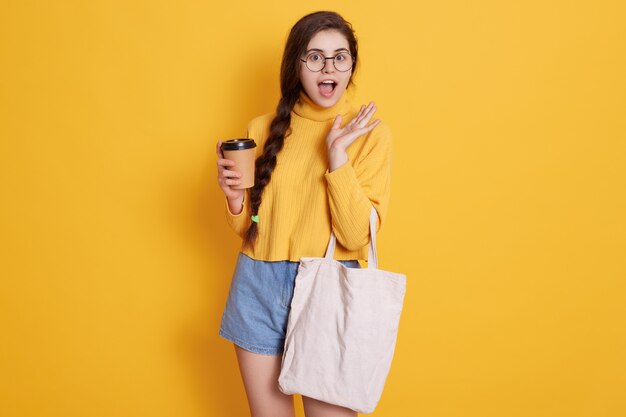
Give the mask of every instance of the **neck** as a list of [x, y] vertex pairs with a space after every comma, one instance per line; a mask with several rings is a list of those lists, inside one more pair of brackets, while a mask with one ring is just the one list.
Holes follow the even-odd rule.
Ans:
[[304, 118], [316, 121], [326, 121], [333, 120], [339, 114], [345, 116], [350, 112], [352, 108], [347, 98], [345, 92], [333, 106], [329, 107], [322, 107], [317, 104], [302, 90], [296, 103], [293, 110], [296, 114]]

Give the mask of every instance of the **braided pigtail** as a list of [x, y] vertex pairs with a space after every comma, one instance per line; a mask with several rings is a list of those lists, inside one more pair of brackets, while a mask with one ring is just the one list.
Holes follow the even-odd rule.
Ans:
[[[258, 223], [266, 220], [258, 217], [258, 213], [262, 202], [263, 191], [270, 181], [273, 171], [277, 163], [277, 157], [290, 133], [291, 113], [303, 88], [300, 79], [300, 72], [303, 68], [301, 59], [306, 53], [308, 44], [314, 35], [323, 30], [337, 30], [346, 37], [354, 60], [352, 75], [356, 69], [358, 52], [356, 39], [351, 25], [335, 12], [321, 11], [303, 16], [292, 28], [288, 37], [282, 59], [280, 77], [281, 97], [276, 110], [276, 114], [270, 125], [269, 136], [265, 142], [262, 154], [255, 160], [255, 184], [249, 191], [249, 201], [252, 217], [252, 222], [245, 234], [243, 241], [244, 247], [253, 247], [258, 235]], [[353, 82], [351, 77], [349, 85]]]
[[[269, 182], [273, 171], [276, 165], [278, 153], [282, 150], [285, 138], [288, 134], [291, 121], [291, 112], [297, 99], [297, 95], [294, 97], [282, 97], [278, 105], [275, 118], [271, 121], [269, 136], [264, 146], [263, 153], [256, 159], [255, 166], [255, 185], [249, 190], [249, 201], [251, 212], [256, 216], [262, 201], [262, 197], [263, 191]], [[258, 224], [254, 220], [246, 232], [244, 239], [244, 245], [249, 246], [253, 245], [258, 235]]]

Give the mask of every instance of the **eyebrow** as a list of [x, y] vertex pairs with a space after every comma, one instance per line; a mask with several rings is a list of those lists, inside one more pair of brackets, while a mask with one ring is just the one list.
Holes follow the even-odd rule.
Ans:
[[[312, 48], [306, 51], [306, 53], [308, 53], [312, 51], [325, 52], [321, 49], [317, 48]], [[344, 51], [348, 52], [350, 51], [346, 48], [341, 48], [337, 49], [333, 52], [337, 52]]]

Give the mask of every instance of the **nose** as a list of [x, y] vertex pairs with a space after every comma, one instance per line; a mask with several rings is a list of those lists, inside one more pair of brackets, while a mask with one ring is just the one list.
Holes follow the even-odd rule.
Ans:
[[335, 68], [334, 67], [334, 58], [325, 58], [325, 62], [324, 66], [322, 70], [325, 73], [329, 73], [334, 72]]

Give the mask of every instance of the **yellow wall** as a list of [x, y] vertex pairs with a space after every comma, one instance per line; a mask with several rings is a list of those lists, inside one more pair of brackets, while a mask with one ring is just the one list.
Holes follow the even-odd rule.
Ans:
[[381, 267], [408, 274], [408, 287], [395, 360], [376, 416], [479, 417], [626, 416], [626, 130], [626, 10], [622, 1], [438, 1], [415, 3], [361, 1], [273, 2], [271, 7], [258, 1], [104, 1], [4, 1], [0, 13], [0, 215], [0, 377], [0, 415], [9, 417], [244, 416], [248, 407], [231, 345], [216, 335], [239, 243], [223, 218], [222, 196], [216, 184], [215, 140], [242, 135], [250, 117], [272, 110], [277, 102], [279, 61], [288, 29], [303, 14], [320, 9], [336, 9], [355, 25], [360, 40], [362, 57], [355, 102], [378, 101], [380, 117], [394, 130], [394, 176], [389, 222], [380, 236]]

